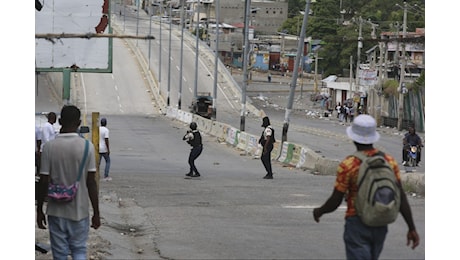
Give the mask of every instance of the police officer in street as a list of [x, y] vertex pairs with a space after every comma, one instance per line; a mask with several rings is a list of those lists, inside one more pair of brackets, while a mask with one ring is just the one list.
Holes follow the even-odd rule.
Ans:
[[273, 175], [271, 161], [271, 153], [274, 147], [275, 139], [274, 134], [274, 130], [271, 125], [270, 122], [269, 117], [265, 116], [263, 119], [263, 121], [262, 125], [261, 125], [264, 129], [259, 140], [259, 144], [263, 147], [262, 148], [261, 160], [265, 169], [267, 173], [266, 174], [263, 178], [266, 179], [273, 179]]
[[188, 163], [190, 167], [189, 173], [186, 174], [187, 177], [199, 177], [201, 176], [197, 169], [195, 165], [195, 160], [199, 157], [203, 150], [202, 139], [200, 132], [197, 130], [197, 126], [196, 122], [191, 122], [189, 126], [191, 130], [188, 130], [186, 134], [185, 134], [183, 138], [186, 142], [192, 146], [189, 156], [188, 161]]

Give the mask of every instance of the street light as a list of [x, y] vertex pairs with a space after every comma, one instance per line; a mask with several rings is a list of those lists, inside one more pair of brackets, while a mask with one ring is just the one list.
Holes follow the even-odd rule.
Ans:
[[248, 80], [248, 64], [249, 42], [249, 20], [251, 0], [245, 0], [245, 6], [244, 29], [244, 37], [243, 35], [244, 40], [243, 61], [243, 80], [241, 98], [241, 104], [240, 125], [240, 129], [241, 131], [245, 131], [245, 124], [246, 102], [246, 91]]
[[185, 0], [181, 0], [180, 7], [181, 7], [180, 16], [181, 22], [180, 20], [181, 32], [181, 44], [180, 51], [180, 68], [179, 83], [178, 102], [178, 109], [181, 110], [181, 101], [182, 87], [183, 67], [183, 48], [184, 28], [184, 6]]
[[171, 74], [171, 49], [172, 25], [172, 15], [171, 11], [172, 7], [171, 3], [169, 3], [169, 46], [168, 65], [168, 82], [167, 101], [167, 106], [170, 106], [170, 92], [171, 86], [170, 82]]
[[[151, 55], [151, 40], [149, 37], [148, 57], [148, 68], [150, 71]], [[149, 27], [149, 36], [151, 36], [152, 24], [152, 14], [150, 14]]]
[[216, 0], [216, 24], [215, 28], [216, 32], [215, 56], [215, 60], [214, 81], [213, 97], [212, 110], [212, 116], [211, 116], [215, 121], [216, 117], [217, 90], [218, 72], [218, 68], [219, 62], [218, 58], [219, 54], [219, 40], [220, 24], [219, 20], [220, 20], [219, 14], [220, 14], [219, 8], [220, 10], [220, 1]]
[[[401, 74], [399, 84], [399, 92], [400, 90], [398, 105], [398, 119], [397, 126], [398, 130], [402, 131], [402, 125], [404, 114], [404, 97], [403, 88], [405, 88], [404, 80], [405, 76], [405, 68], [406, 62], [405, 51], [406, 45], [405, 47], [405, 43], [403, 40], [402, 47], [402, 57], [403, 61], [401, 67]], [[404, 6], [403, 25], [403, 38], [406, 38], [407, 16], [407, 2], [404, 2]], [[398, 51], [399, 54], [399, 48], [397, 51]], [[399, 39], [399, 34], [398, 37]]]
[[300, 37], [298, 44], [297, 53], [292, 77], [290, 85], [290, 89], [287, 108], [286, 107], [285, 118], [282, 133], [282, 142], [287, 141], [287, 134], [289, 126], [289, 120], [292, 109], [296, 85], [297, 81], [298, 71], [301, 55], [302, 51], [303, 53], [304, 45], [305, 34], [308, 18], [308, 11], [310, 7], [310, 1], [312, 0], [307, 0], [306, 3], [301, 32]]
[[160, 17], [159, 34], [159, 56], [158, 73], [158, 94], [162, 95], [161, 94], [161, 76], [162, 52], [162, 12], [162, 7], [161, 3], [152, 3], [152, 5], [160, 7], [159, 8], [160, 12], [159, 19]]
[[198, 67], [199, 49], [199, 33], [200, 15], [200, 1], [197, 1], [197, 6], [196, 11], [197, 15], [196, 30], [195, 36], [196, 38], [196, 49], [195, 66], [195, 70], [194, 89], [194, 96], [195, 100], [197, 98], [198, 78]]

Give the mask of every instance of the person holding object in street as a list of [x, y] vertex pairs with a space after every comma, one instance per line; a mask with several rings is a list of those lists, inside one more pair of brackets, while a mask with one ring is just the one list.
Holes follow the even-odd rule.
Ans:
[[[48, 223], [50, 241], [53, 259], [67, 259], [68, 255], [72, 255], [72, 259], [87, 259], [87, 244], [90, 226], [96, 230], [101, 226], [100, 218], [98, 194], [96, 178], [95, 149], [91, 142], [80, 137], [77, 132], [80, 122], [81, 111], [75, 106], [69, 105], [62, 108], [59, 122], [62, 126], [60, 132], [55, 139], [44, 144], [41, 158], [40, 179], [38, 187], [37, 210], [36, 220], [39, 229], [45, 229]], [[44, 200], [47, 195], [48, 183], [58, 184], [68, 186], [74, 183], [78, 178], [76, 196], [70, 201], [63, 202], [49, 199], [46, 209], [47, 220], [43, 211]], [[91, 203], [93, 216], [90, 221], [90, 204]]]
[[266, 175], [262, 178], [267, 179], [273, 179], [273, 175], [271, 163], [271, 153], [274, 147], [275, 140], [274, 135], [274, 130], [271, 126], [270, 122], [269, 117], [265, 116], [263, 119], [263, 121], [262, 125], [261, 125], [264, 129], [259, 140], [259, 143], [262, 147], [262, 151], [261, 160], [263, 164], [266, 171]]
[[[388, 230], [388, 225], [378, 226], [370, 226], [365, 224], [357, 213], [356, 203], [358, 196], [358, 178], [361, 161], [357, 156], [350, 155], [340, 162], [332, 195], [329, 198], [322, 206], [313, 210], [313, 217], [315, 221], [319, 223], [320, 219], [323, 214], [329, 213], [335, 211], [341, 204], [344, 196], [346, 195], [347, 207], [345, 215], [345, 226], [343, 236], [345, 244], [347, 259], [377, 259], [382, 251]], [[348, 136], [352, 139], [358, 151], [366, 156], [371, 157], [377, 154], [382, 154], [380, 151], [373, 147], [373, 143], [377, 142], [380, 136], [376, 129], [376, 122], [374, 118], [368, 115], [363, 114], [356, 117], [346, 131]], [[384, 159], [388, 162], [394, 173], [396, 181], [396, 185], [399, 189], [400, 197], [400, 203], [399, 210], [408, 226], [407, 241], [407, 245], [412, 244], [412, 249], [415, 249], [420, 243], [407, 197], [402, 187], [400, 172], [396, 160], [391, 156], [387, 154], [383, 154]]]
[[195, 160], [199, 157], [202, 152], [203, 149], [202, 140], [201, 134], [197, 128], [197, 124], [195, 122], [191, 122], [189, 126], [191, 128], [187, 132], [183, 137], [183, 141], [184, 140], [191, 146], [192, 146], [189, 156], [188, 161], [188, 163], [190, 167], [189, 173], [186, 174], [187, 177], [199, 177], [201, 176], [197, 169], [195, 165]]
[[111, 163], [110, 156], [109, 135], [109, 130], [107, 127], [107, 120], [106, 118], [102, 118], [100, 122], [101, 126], [99, 128], [99, 160], [98, 165], [100, 166], [103, 157], [105, 161], [104, 178], [105, 181], [111, 181], [112, 179], [113, 178], [109, 177], [109, 172]]

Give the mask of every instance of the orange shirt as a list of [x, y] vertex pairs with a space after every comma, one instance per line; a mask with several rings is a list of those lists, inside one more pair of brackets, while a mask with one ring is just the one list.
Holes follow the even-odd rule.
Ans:
[[[338, 165], [337, 175], [334, 188], [341, 192], [344, 192], [347, 200], [347, 210], [345, 216], [346, 217], [357, 215], [355, 210], [354, 201], [356, 197], [358, 188], [357, 185], [357, 180], [359, 172], [360, 161], [357, 157], [353, 156], [348, 156]], [[396, 179], [400, 182], [401, 180], [399, 168], [396, 160], [391, 156], [385, 153], [385, 158], [393, 169], [396, 175]], [[373, 155], [379, 151], [375, 149], [363, 151], [369, 156]]]

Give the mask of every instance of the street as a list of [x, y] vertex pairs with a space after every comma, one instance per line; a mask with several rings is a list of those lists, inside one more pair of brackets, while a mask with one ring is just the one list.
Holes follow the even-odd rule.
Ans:
[[[94, 259], [343, 259], [345, 255], [342, 236], [344, 222], [345, 202], [334, 212], [323, 216], [320, 223], [315, 223], [312, 216], [312, 210], [326, 201], [333, 188], [335, 177], [315, 175], [310, 171], [285, 166], [273, 161], [274, 180], [261, 179], [265, 174], [261, 161], [245, 154], [209, 135], [204, 135], [204, 150], [196, 163], [202, 174], [199, 180], [183, 179], [188, 170], [187, 160], [190, 146], [181, 139], [188, 126], [181, 122], [168, 119], [161, 114], [132, 53], [120, 39], [114, 39], [114, 74], [75, 74], [77, 85], [72, 93], [77, 106], [81, 107], [84, 117], [83, 122], [90, 126], [91, 112], [98, 112], [107, 119], [110, 136], [112, 165], [110, 173], [112, 181], [99, 183], [102, 224], [100, 229], [90, 231], [89, 251]], [[296, 141], [306, 140], [307, 144], [327, 157], [342, 158], [355, 148], [345, 136], [345, 126], [326, 120], [308, 120], [302, 115], [293, 118], [289, 137]], [[381, 259], [425, 259], [425, 198], [416, 194], [408, 194], [421, 244], [414, 251], [406, 246], [407, 227], [401, 216], [390, 227]], [[62, 105], [54, 89], [39, 81], [39, 89], [36, 98], [36, 111], [59, 111]], [[377, 145], [392, 152], [399, 159], [400, 136], [386, 134]], [[232, 120], [231, 125], [238, 126], [239, 118], [239, 108], [231, 110], [231, 105], [226, 105], [221, 120]], [[262, 131], [260, 118], [250, 115], [247, 121], [247, 131], [256, 134]], [[267, 109], [278, 130], [283, 121], [283, 110]], [[36, 229], [36, 240], [47, 244], [46, 231]], [[38, 254], [35, 259], [51, 259], [49, 255]]]
[[[180, 139], [188, 127], [182, 123], [168, 120], [156, 112], [149, 99], [142, 99], [146, 88], [141, 84], [131, 84], [129, 93], [140, 95], [132, 105], [138, 106], [143, 102], [150, 105], [136, 112], [128, 112], [133, 108], [123, 95], [117, 95], [111, 75], [99, 75], [95, 77], [84, 75], [85, 85], [100, 94], [86, 96], [86, 105], [78, 103], [88, 113], [85, 121], [89, 121], [91, 112], [98, 111], [108, 119], [108, 126], [111, 131], [112, 163], [111, 172], [112, 182], [100, 182], [101, 211], [103, 219], [102, 228], [90, 232], [94, 242], [91, 252], [99, 259], [281, 259], [338, 259], [344, 256], [342, 237], [343, 228], [344, 204], [335, 212], [325, 216], [318, 225], [312, 219], [312, 208], [324, 202], [332, 190], [335, 176], [317, 176], [308, 171], [283, 166], [274, 162], [275, 180], [261, 179], [265, 173], [259, 159], [242, 155], [235, 149], [219, 142], [211, 136], [204, 136], [204, 152], [196, 162], [203, 176], [200, 180], [186, 180], [183, 175], [188, 171], [187, 158], [190, 147]], [[424, 259], [424, 248], [425, 198], [411, 196], [410, 201], [422, 243], [415, 251], [405, 247], [406, 225], [401, 217], [391, 226], [382, 259]], [[114, 72], [114, 78], [136, 77], [133, 71]], [[353, 149], [352, 143], [343, 143], [345, 149]], [[48, 259], [49, 255], [39, 255], [35, 259]], [[115, 103], [110, 115], [106, 107]], [[118, 110], [118, 96], [124, 110]], [[45, 234], [41, 243], [47, 243]], [[119, 90], [123, 85], [116, 83]]]

